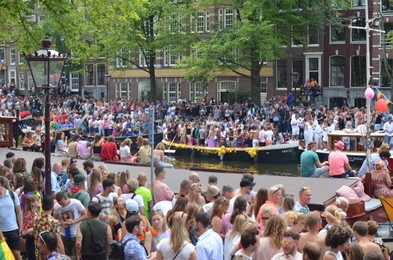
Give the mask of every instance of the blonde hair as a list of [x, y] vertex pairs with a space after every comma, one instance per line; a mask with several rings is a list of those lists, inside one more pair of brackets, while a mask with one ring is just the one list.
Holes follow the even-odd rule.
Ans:
[[340, 211], [338, 207], [334, 205], [330, 205], [326, 207], [325, 210], [326, 211], [330, 213], [340, 222], [341, 222], [342, 218], [341, 213], [340, 215]]
[[291, 224], [296, 224], [300, 222], [304, 222], [305, 224], [306, 219], [306, 215], [304, 213], [295, 211], [289, 211], [284, 213], [284, 218], [289, 226], [293, 225]]
[[161, 142], [157, 144], [156, 149], [156, 150], [160, 150], [165, 151], [165, 147], [164, 143]]
[[127, 138], [121, 143], [121, 147], [125, 147], [127, 144], [127, 146], [131, 146], [132, 142], [131, 139]]
[[275, 215], [270, 217], [266, 225], [263, 235], [265, 237], [269, 237], [272, 243], [274, 248], [277, 249], [281, 248], [281, 245], [284, 233], [287, 228], [287, 226], [284, 220], [281, 216], [277, 215]]
[[91, 194], [93, 193], [96, 186], [97, 185], [100, 183], [101, 183], [101, 170], [97, 169], [98, 168], [94, 168], [93, 167], [92, 172], [90, 175], [90, 179], [88, 189], [88, 193]]
[[[151, 213], [151, 218], [152, 220], [155, 215], [159, 215], [163, 220], [163, 224], [161, 228], [162, 228], [162, 232], [164, 232], [168, 229], [168, 225], [165, 217], [163, 212], [160, 210], [153, 210]], [[183, 224], [184, 226], [184, 221]]]
[[34, 194], [31, 194], [27, 196], [26, 201], [26, 208], [25, 210], [26, 212], [33, 211], [32, 204], [33, 203], [39, 200], [38, 196]]
[[233, 239], [237, 234], [241, 234], [243, 232], [244, 228], [245, 225], [244, 225], [249, 218], [248, 216], [244, 214], [239, 214], [241, 215], [236, 216], [235, 220], [231, 229], [228, 233], [229, 238]]
[[127, 185], [130, 193], [134, 193], [137, 188], [138, 188], [139, 184], [139, 183], [136, 179], [132, 178], [131, 178], [127, 181]]
[[384, 150], [388, 150], [389, 152], [390, 148], [389, 144], [385, 143], [384, 143], [382, 144], [381, 145], [378, 149], [377, 153], [379, 153]]
[[124, 185], [127, 184], [128, 180], [131, 178], [130, 174], [128, 170], [124, 170], [126, 171], [122, 171], [120, 176], [119, 183], [120, 188], [123, 188]]
[[189, 242], [189, 235], [186, 229], [183, 221], [181, 216], [175, 215], [171, 218], [170, 223], [171, 232], [170, 237], [170, 244], [172, 248], [172, 251], [177, 254], [181, 249], [184, 243], [185, 242]]

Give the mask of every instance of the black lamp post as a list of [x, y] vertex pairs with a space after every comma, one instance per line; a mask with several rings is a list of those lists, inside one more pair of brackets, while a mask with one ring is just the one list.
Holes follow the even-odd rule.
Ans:
[[108, 103], [109, 99], [109, 83], [111, 78], [111, 74], [110, 76], [107, 72], [105, 75], [105, 78], [107, 90], [106, 93], [107, 91], [106, 96], [107, 97], [106, 100]]
[[25, 54], [25, 58], [28, 64], [35, 87], [44, 89], [45, 95], [45, 117], [44, 121], [45, 131], [45, 144], [44, 148], [45, 158], [45, 194], [50, 195], [52, 190], [51, 187], [51, 161], [50, 138], [50, 89], [57, 89], [64, 67], [64, 65], [68, 58], [64, 55], [51, 48], [51, 40], [46, 36], [42, 43], [42, 49], [32, 54]]
[[348, 87], [346, 91], [347, 99], [347, 106], [350, 107], [350, 90]]
[[292, 82], [294, 90], [295, 90], [294, 95], [294, 106], [298, 105], [297, 104], [297, 86], [299, 79], [299, 74], [298, 72], [294, 72], [291, 74], [292, 78]]

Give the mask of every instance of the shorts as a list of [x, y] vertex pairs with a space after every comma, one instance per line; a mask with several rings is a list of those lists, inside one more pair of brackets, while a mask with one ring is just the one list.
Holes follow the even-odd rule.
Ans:
[[199, 139], [199, 145], [204, 145], [205, 143], [205, 139]]
[[16, 249], [16, 251], [20, 250], [19, 234], [19, 230], [17, 228], [17, 230], [5, 232], [3, 232], [3, 234], [5, 238], [6, 242], [10, 249], [10, 250], [15, 251]]
[[292, 135], [299, 135], [299, 128], [293, 128], [292, 131]]

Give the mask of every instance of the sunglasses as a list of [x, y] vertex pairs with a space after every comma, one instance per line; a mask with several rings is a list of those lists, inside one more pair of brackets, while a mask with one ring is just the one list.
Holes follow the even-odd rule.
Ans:
[[307, 190], [311, 190], [310, 187], [302, 187], [300, 192], [307, 191]]
[[293, 244], [292, 242], [284, 241], [282, 241], [281, 245], [284, 246], [289, 246]]
[[46, 242], [42, 236], [43, 234], [48, 233], [50, 232], [47, 230], [45, 230], [41, 232], [40, 231], [39, 236], [40, 240], [44, 243], [45, 246], [46, 244]]
[[262, 220], [269, 220], [270, 217], [261, 217]]

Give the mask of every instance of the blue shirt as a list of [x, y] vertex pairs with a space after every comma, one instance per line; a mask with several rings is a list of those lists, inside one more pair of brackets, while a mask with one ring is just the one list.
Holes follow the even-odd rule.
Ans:
[[198, 239], [196, 246], [197, 259], [200, 260], [208, 259], [211, 260], [222, 260], [223, 258], [223, 241], [221, 237], [211, 229], [209, 229], [209, 230], [202, 234]]
[[137, 237], [129, 233], [128, 232], [124, 238], [123, 237], [122, 243], [124, 244], [125, 241], [130, 240], [125, 244], [124, 248], [124, 252], [125, 260], [144, 260], [148, 259], [144, 248], [140, 243], [140, 242]]
[[306, 205], [307, 206], [303, 206], [298, 202], [300, 201], [297, 201], [294, 207], [294, 211], [301, 212], [305, 214], [308, 214], [310, 211], [309, 207]]
[[15, 209], [17, 207], [21, 204], [18, 197], [15, 192], [14, 194], [14, 202], [12, 201], [12, 197], [11, 197], [9, 192], [6, 188], [4, 195], [0, 197], [0, 228], [3, 232], [7, 232], [11, 231], [18, 230], [18, 226]]

